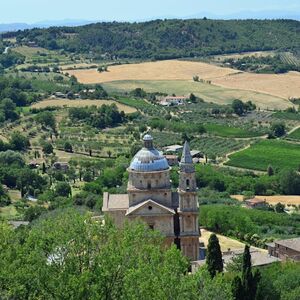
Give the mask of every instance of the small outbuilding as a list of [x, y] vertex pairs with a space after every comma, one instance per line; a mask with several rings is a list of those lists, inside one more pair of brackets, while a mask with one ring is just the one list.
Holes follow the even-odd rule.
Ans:
[[296, 238], [283, 240], [278, 240], [271, 243], [266, 244], [268, 248], [268, 252], [270, 256], [276, 257], [285, 261], [287, 260], [300, 261], [300, 237]]
[[169, 166], [177, 166], [179, 164], [178, 157], [177, 155], [165, 155], [163, 156], [167, 159]]
[[63, 171], [65, 172], [69, 170], [69, 164], [65, 162], [55, 162], [53, 165], [53, 169]]
[[252, 209], [257, 208], [262, 208], [266, 206], [266, 201], [267, 200], [263, 199], [254, 198], [252, 199], [245, 200], [246, 206], [247, 207]]

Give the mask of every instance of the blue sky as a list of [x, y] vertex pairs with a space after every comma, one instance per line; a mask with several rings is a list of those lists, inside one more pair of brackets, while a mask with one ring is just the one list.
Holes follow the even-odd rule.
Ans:
[[262, 11], [266, 10], [291, 11], [300, 14], [300, 0], [205, 0], [126, 0], [0, 0], [0, 23], [24, 22], [31, 23], [47, 20], [79, 19], [92, 20], [138, 20], [161, 17], [168, 17], [172, 16], [179, 17], [185, 17], [205, 12], [217, 15], [231, 14], [243, 11]]

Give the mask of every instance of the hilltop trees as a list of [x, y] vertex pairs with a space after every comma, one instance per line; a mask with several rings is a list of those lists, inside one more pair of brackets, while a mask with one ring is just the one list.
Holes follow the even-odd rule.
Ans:
[[73, 122], [84, 121], [88, 124], [94, 127], [102, 129], [106, 127], [112, 126], [116, 126], [116, 125], [126, 121], [126, 117], [123, 111], [120, 112], [115, 104], [110, 105], [103, 105], [98, 108], [94, 106], [88, 107], [81, 107], [83, 108], [78, 107], [70, 108], [69, 111], [69, 117]]
[[280, 175], [280, 185], [283, 193], [287, 195], [299, 195], [300, 193], [300, 176], [296, 171], [288, 169], [281, 171]]
[[271, 134], [275, 136], [276, 137], [280, 137], [284, 135], [286, 131], [286, 129], [285, 124], [281, 123], [274, 123], [276, 124], [272, 124], [271, 129]]
[[47, 111], [43, 111], [45, 112], [40, 112], [36, 117], [36, 121], [46, 128], [49, 128], [52, 129], [55, 133], [56, 129], [56, 122], [55, 117], [53, 113], [54, 112]]
[[[299, 22], [290, 20], [204, 20], [158, 20], [149, 22], [133, 23], [100, 23], [76, 27], [60, 27], [48, 29], [36, 29], [16, 32], [17, 41], [35, 40], [39, 46], [51, 49], [63, 49], [68, 52], [79, 53], [95, 53], [95, 58], [100, 58], [100, 53], [107, 53], [108, 57], [150, 59], [167, 59], [183, 57], [191, 57], [222, 54], [227, 53], [277, 49], [295, 49], [300, 47], [298, 36]], [[68, 36], [71, 32], [73, 34], [71, 43]]]
[[9, 120], [14, 121], [20, 117], [16, 111], [16, 105], [11, 99], [7, 98], [4, 98], [0, 103], [0, 122], [3, 121]]
[[20, 133], [18, 132], [13, 132], [13, 133], [10, 138], [9, 145], [10, 149], [16, 151], [24, 151], [28, 149], [30, 145], [29, 139]]
[[238, 99], [235, 99], [232, 103], [232, 108], [235, 114], [239, 115], [237, 116], [241, 116], [243, 115], [247, 112], [252, 111], [256, 109], [256, 105], [254, 104], [250, 101], [248, 101], [245, 103]]

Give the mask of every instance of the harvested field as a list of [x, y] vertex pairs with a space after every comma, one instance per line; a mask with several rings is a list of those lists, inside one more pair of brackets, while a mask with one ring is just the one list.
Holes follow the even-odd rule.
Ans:
[[[112, 90], [131, 90], [137, 87], [141, 87], [150, 92], [163, 92], [187, 95], [193, 93], [207, 101], [223, 104], [230, 103], [236, 98], [246, 101], [250, 100], [256, 103], [259, 108], [266, 109], [284, 109], [293, 105], [288, 99], [292, 97], [296, 98], [300, 97], [300, 73], [296, 72], [290, 72], [286, 74], [258, 74], [243, 72], [229, 68], [220, 67], [215, 65], [201, 62], [184, 61], [174, 60], [166, 60], [168, 61], [149, 62], [134, 64], [127, 64], [108, 67], [108, 72], [104, 72], [100, 73], [95, 69], [68, 70], [68, 74], [76, 76], [79, 82], [89, 84], [102, 83]], [[198, 82], [192, 82], [195, 75], [204, 80], [213, 82], [209, 84]]]
[[222, 61], [226, 59], [240, 59], [244, 57], [259, 57], [274, 56], [276, 52], [272, 51], [256, 51], [254, 52], [250, 52], [236, 53], [230, 54], [218, 55], [214, 56], [212, 60], [215, 61]]
[[278, 97], [253, 91], [225, 88], [211, 84], [201, 83], [199, 82], [179, 80], [164, 80], [142, 81], [138, 80], [136, 81], [117, 81], [104, 83], [103, 86], [108, 92], [121, 92], [130, 91], [138, 87], [143, 89], [148, 92], [162, 92], [170, 94], [183, 95], [188, 95], [192, 93], [208, 102], [211, 102], [219, 104], [230, 104], [235, 99], [240, 99], [243, 101], [248, 101], [249, 99], [262, 109], [272, 108], [270, 109], [285, 109], [293, 105], [288, 100]]
[[[292, 195], [284, 196], [286, 195], [276, 195], [274, 196], [255, 196], [255, 198], [266, 200], [266, 202], [270, 204], [275, 205], [280, 202], [281, 203], [287, 205], [300, 205], [300, 196]], [[243, 201], [243, 195], [232, 195], [231, 197], [238, 200], [239, 201]]]
[[238, 73], [238, 71], [233, 69], [220, 67], [210, 64], [198, 62], [171, 60], [165, 60], [167, 61], [149, 62], [134, 64], [128, 64], [108, 67], [108, 72], [99, 73], [96, 69], [72, 70], [68, 70], [68, 73], [77, 77], [78, 81], [85, 84], [91, 84], [124, 80], [192, 80], [193, 76], [197, 75], [202, 79], [209, 79], [221, 77], [231, 74]]
[[300, 98], [300, 72], [290, 72], [285, 74], [265, 74], [243, 73], [233, 75], [225, 76], [218, 78], [212, 79], [212, 82], [217, 85], [227, 88], [245, 90], [250, 90], [262, 93], [268, 94], [287, 99], [292, 98]]
[[[96, 64], [84, 63], [79, 62], [81, 63], [68, 64], [59, 66], [61, 67], [59, 68], [63, 71], [75, 69], [82, 69], [86, 68], [85, 70]], [[70, 73], [69, 71], [68, 73]]]
[[126, 113], [131, 113], [136, 112], [136, 109], [119, 103], [115, 101], [109, 100], [77, 100], [57, 99], [48, 99], [34, 104], [30, 107], [37, 108], [42, 108], [54, 106], [61, 107], [82, 107], [95, 105], [99, 107], [105, 104], [107, 105], [116, 104], [120, 111], [124, 111]]
[[[222, 252], [226, 251], [230, 248], [231, 250], [244, 249], [245, 245], [242, 243], [238, 241], [227, 237], [222, 235], [217, 234]], [[204, 243], [207, 248], [209, 238], [210, 236], [213, 232], [203, 229], [201, 229], [201, 233], [200, 242], [204, 242]]]

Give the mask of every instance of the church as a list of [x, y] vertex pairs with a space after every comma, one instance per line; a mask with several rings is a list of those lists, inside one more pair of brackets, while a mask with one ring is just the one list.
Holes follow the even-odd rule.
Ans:
[[180, 162], [179, 179], [179, 185], [177, 191], [172, 191], [170, 179], [170, 167], [166, 159], [153, 145], [153, 137], [148, 134], [143, 137], [144, 146], [134, 157], [128, 169], [129, 177], [127, 189], [127, 194], [114, 194], [104, 193], [103, 204], [103, 212], [111, 217], [118, 226], [122, 227], [125, 220], [133, 220], [140, 219], [146, 223], [152, 229], [159, 230], [165, 238], [165, 244], [170, 245], [175, 244], [182, 252], [187, 257], [192, 261], [198, 260], [199, 256], [199, 237], [198, 212], [198, 204], [195, 171], [190, 150], [189, 143], [185, 141], [182, 157]]

